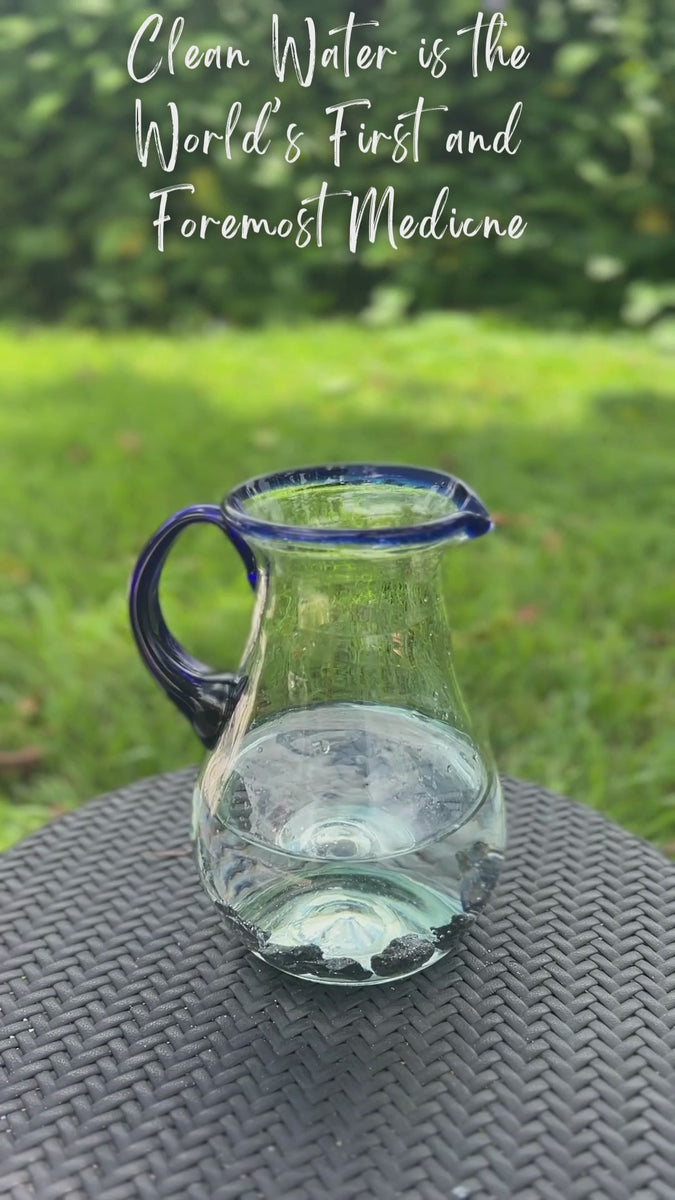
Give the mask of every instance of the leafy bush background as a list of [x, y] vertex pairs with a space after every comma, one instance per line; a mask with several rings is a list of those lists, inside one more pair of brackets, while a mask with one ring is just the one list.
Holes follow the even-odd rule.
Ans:
[[[244, 71], [165, 71], [140, 88], [126, 75], [126, 56], [133, 32], [154, 7], [129, 0], [18, 0], [0, 19], [0, 63], [1, 245], [0, 315], [95, 322], [112, 326], [133, 322], [199, 324], [206, 316], [240, 322], [291, 314], [361, 310], [384, 284], [395, 307], [498, 307], [520, 316], [625, 319], [637, 324], [660, 320], [674, 302], [672, 202], [675, 186], [675, 6], [668, 0], [502, 0], [509, 24], [506, 46], [522, 39], [532, 51], [527, 68], [470, 78], [468, 37], [454, 43], [447, 75], [436, 83], [416, 65], [418, 38], [447, 35], [475, 17], [477, 3], [424, 0], [309, 4], [309, 0], [165, 0], [163, 47], [174, 16], [187, 17], [182, 52], [191, 44], [240, 44], [253, 64]], [[361, 194], [369, 185], [396, 182], [400, 211], [427, 212], [439, 188], [447, 182], [460, 215], [523, 212], [530, 225], [520, 243], [412, 241], [395, 253], [381, 240], [349, 256], [339, 222], [324, 249], [299, 250], [276, 239], [185, 241], [170, 236], [164, 256], [155, 248], [153, 187], [190, 180], [198, 188], [193, 201], [171, 204], [176, 214], [247, 212], [273, 220], [292, 213], [323, 177]], [[525, 98], [521, 151], [506, 161], [491, 154], [472, 161], [443, 155], [434, 136], [424, 138], [425, 160], [413, 168], [351, 154], [338, 174], [331, 168], [326, 104], [367, 94], [373, 101], [372, 122], [384, 130], [421, 95], [452, 110], [436, 121], [437, 134], [461, 127], [493, 132], [502, 127], [515, 100]], [[279, 153], [258, 160], [182, 154], [172, 177], [151, 166], [142, 171], [133, 144], [133, 99], [142, 96], [147, 117], [166, 119], [168, 99], [179, 102], [183, 131], [222, 130], [229, 104], [240, 98], [249, 118], [275, 93], [284, 101], [278, 131], [291, 119], [300, 121], [313, 152], [292, 168], [284, 168]], [[270, 46], [270, 13], [279, 11], [284, 32], [301, 34], [304, 15], [313, 11], [322, 34], [343, 22], [352, 7], [360, 20], [380, 19], [376, 37], [400, 51], [382, 70], [346, 80], [323, 71], [311, 92], [273, 80]]]

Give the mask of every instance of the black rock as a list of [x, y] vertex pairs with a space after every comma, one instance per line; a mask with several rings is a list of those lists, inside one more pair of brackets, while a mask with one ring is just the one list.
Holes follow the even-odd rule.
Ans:
[[457, 862], [463, 876], [460, 886], [460, 896], [464, 910], [478, 912], [483, 908], [498, 879], [502, 863], [502, 855], [492, 850], [485, 842], [476, 842], [468, 849], [457, 854]]
[[501, 855], [491, 853], [482, 860], [477, 869], [485, 886], [491, 889], [496, 885], [501, 871], [503, 859]]
[[381, 976], [396, 974], [407, 970], [411, 970], [423, 964], [435, 953], [436, 947], [430, 940], [414, 934], [393, 939], [380, 954], [373, 956], [371, 960], [371, 965], [375, 973]]
[[477, 872], [486, 886], [491, 888], [497, 882], [503, 861], [503, 854], [491, 848], [484, 842], [476, 842], [467, 850], [459, 852], [456, 857], [459, 868], [462, 874]]
[[458, 913], [452, 918], [450, 922], [440, 927], [435, 927], [431, 929], [436, 948], [445, 951], [454, 947], [457, 943], [462, 932], [473, 923], [473, 918], [465, 913]]
[[337, 979], [364, 980], [372, 977], [373, 972], [364, 967], [355, 960], [348, 958], [337, 958], [326, 960], [316, 966], [315, 973], [322, 978], [331, 979]]
[[247, 790], [242, 779], [238, 778], [234, 788], [230, 807], [229, 820], [235, 827], [242, 831], [247, 832], [251, 830], [251, 824], [252, 810]]
[[323, 952], [317, 944], [309, 944], [298, 946], [285, 946], [272, 943], [268, 943], [264, 948], [264, 957], [272, 965], [284, 970], [294, 971], [300, 973], [316, 973], [316, 967], [323, 963]]
[[482, 910], [488, 900], [492, 887], [486, 883], [479, 870], [467, 874], [462, 880], [460, 886], [460, 898], [463, 909], [467, 912], [478, 912]]
[[456, 858], [459, 869], [462, 874], [465, 874], [480, 864], [485, 857], [491, 853], [489, 845], [482, 841], [477, 841], [467, 848], [457, 853]]
[[217, 900], [214, 905], [224, 918], [241, 937], [244, 942], [249, 946], [256, 949], [262, 948], [270, 935], [261, 930], [238, 914], [232, 907]]

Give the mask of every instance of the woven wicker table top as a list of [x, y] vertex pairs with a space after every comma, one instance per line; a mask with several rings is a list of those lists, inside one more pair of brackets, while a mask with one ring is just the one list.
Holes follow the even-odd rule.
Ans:
[[650, 1200], [675, 1196], [675, 1084], [673, 968], [675, 920], [675, 868], [656, 852], [593, 812], [533, 786], [506, 781], [511, 849], [497, 893], [458, 953], [408, 980], [371, 989], [333, 989], [294, 981], [253, 958], [228, 935], [199, 885], [187, 846], [192, 770], [150, 779], [92, 803], [23, 842], [0, 859], [0, 992], [2, 1003], [0, 1102], [0, 1195], [15, 1200], [159, 1200], [366, 1200], [403, 1197], [424, 1200]]

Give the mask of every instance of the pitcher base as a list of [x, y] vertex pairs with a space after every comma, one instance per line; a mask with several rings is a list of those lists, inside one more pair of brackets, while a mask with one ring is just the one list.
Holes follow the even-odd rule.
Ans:
[[457, 935], [466, 920], [459, 908], [427, 887], [396, 878], [394, 873], [379, 871], [356, 874], [343, 872], [298, 880], [292, 891], [281, 898], [274, 889], [257, 896], [255, 903], [246, 908], [245, 918], [260, 932], [256, 954], [269, 964], [285, 972], [316, 982], [329, 982], [349, 986], [380, 983], [403, 978], [437, 961], [449, 950], [457, 937], [448, 938], [447, 931], [455, 921]]

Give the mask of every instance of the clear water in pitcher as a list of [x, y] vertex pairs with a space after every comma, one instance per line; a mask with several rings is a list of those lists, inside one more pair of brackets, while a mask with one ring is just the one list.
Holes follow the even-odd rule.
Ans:
[[391, 707], [340, 703], [288, 711], [252, 729], [243, 740], [219, 798], [209, 804], [198, 786], [195, 798], [195, 828], [200, 869], [210, 897], [260, 957], [295, 976], [350, 985], [402, 978], [445, 955], [485, 902], [499, 874], [505, 837], [498, 783], [467, 735], [429, 718]]

